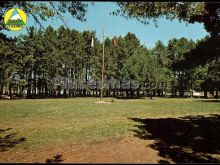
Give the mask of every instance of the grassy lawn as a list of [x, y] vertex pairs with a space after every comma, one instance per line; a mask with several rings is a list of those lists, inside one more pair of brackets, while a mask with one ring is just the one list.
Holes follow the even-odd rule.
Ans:
[[4, 130], [11, 127], [11, 129], [7, 131], [2, 131], [1, 137], [7, 132], [16, 133], [13, 134], [13, 138], [25, 137], [25, 141], [15, 146], [27, 149], [46, 144], [56, 144], [89, 142], [99, 140], [104, 140], [108, 138], [117, 137], [133, 136], [137, 123], [128, 118], [150, 118], [154, 119], [161, 118], [174, 118], [192, 115], [198, 115], [207, 116], [211, 114], [216, 114], [220, 115], [220, 102], [213, 102], [208, 100], [190, 99], [170, 99], [154, 98], [154, 100], [150, 100], [147, 98], [130, 100], [114, 99], [114, 102], [111, 102], [112, 98], [105, 98], [104, 101], [108, 101], [112, 104], [97, 104], [98, 98], [74, 98], [70, 99], [47, 99], [25, 100], [0, 100], [0, 129]]

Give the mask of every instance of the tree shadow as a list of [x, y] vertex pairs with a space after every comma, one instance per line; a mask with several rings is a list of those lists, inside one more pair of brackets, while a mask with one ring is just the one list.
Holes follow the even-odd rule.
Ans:
[[50, 159], [46, 158], [48, 159], [44, 162], [49, 163], [58, 163], [63, 161], [65, 160], [61, 157], [63, 156], [59, 154], [55, 154], [57, 155], [53, 156], [54, 157]]
[[220, 99], [213, 99], [211, 100], [198, 100], [196, 101], [205, 102], [218, 103], [220, 103]]
[[4, 152], [9, 150], [9, 149], [14, 147], [18, 144], [22, 143], [22, 142], [26, 141], [26, 138], [25, 137], [21, 137], [17, 139], [16, 137], [18, 133], [12, 132], [13, 133], [9, 133], [7, 132], [13, 128], [8, 128], [6, 129], [0, 129], [0, 152]]
[[[171, 160], [176, 163], [220, 163], [220, 160], [214, 158], [212, 154], [220, 154], [220, 115], [212, 115], [208, 117], [200, 116], [187, 116], [179, 118], [168, 118], [150, 119], [128, 118], [140, 124], [135, 126], [139, 130], [132, 130], [135, 132], [135, 136], [147, 140], [155, 140], [154, 144], [150, 145], [150, 147], [159, 151], [160, 156]], [[158, 163], [163, 163], [162, 161]]]
[[129, 100], [136, 99], [141, 99], [145, 98], [140, 96], [138, 97], [134, 97], [120, 96], [115, 96], [114, 98], [118, 99], [121, 100], [119, 99], [124, 100], [128, 100], [131, 99]]
[[159, 163], [162, 164], [170, 164], [170, 162], [165, 160], [160, 160]]

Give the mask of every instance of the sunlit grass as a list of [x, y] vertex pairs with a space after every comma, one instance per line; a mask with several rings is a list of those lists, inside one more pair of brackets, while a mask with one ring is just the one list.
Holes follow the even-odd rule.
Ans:
[[26, 137], [27, 141], [17, 146], [20, 147], [31, 148], [38, 145], [49, 144], [78, 143], [104, 139], [114, 137], [119, 137], [132, 136], [135, 123], [128, 118], [155, 118], [178, 117], [193, 115], [201, 115], [220, 114], [220, 102], [205, 102], [200, 99], [181, 99], [155, 98], [151, 101], [149, 98], [141, 99], [131, 99], [127, 100], [121, 99], [114, 99], [113, 103], [111, 98], [106, 98], [103, 100], [111, 104], [98, 104], [94, 102], [99, 101], [99, 98], [73, 98], [71, 99], [49, 99], [17, 100], [0, 100], [0, 129], [12, 128], [10, 132], [18, 132], [17, 136]]

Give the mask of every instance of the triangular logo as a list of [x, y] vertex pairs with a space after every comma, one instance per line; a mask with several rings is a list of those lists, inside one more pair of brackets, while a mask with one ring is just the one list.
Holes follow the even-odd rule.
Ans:
[[16, 8], [15, 8], [8, 21], [6, 24], [7, 25], [16, 25], [21, 26], [25, 25], [25, 24], [21, 17]]

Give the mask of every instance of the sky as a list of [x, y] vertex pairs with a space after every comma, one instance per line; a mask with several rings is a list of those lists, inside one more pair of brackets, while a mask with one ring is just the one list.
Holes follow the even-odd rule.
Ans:
[[[179, 38], [184, 37], [195, 41], [198, 39], [204, 38], [208, 34], [204, 28], [203, 24], [199, 23], [189, 24], [187, 26], [186, 22], [179, 22], [178, 20], [170, 21], [163, 18], [158, 18], [158, 27], [156, 27], [152, 21], [148, 26], [143, 24], [134, 19], [126, 19], [120, 16], [116, 16], [110, 15], [110, 12], [115, 11], [119, 7], [113, 2], [94, 2], [94, 5], [89, 5], [88, 10], [85, 16], [87, 20], [86, 22], [81, 22], [73, 18], [72, 18], [70, 14], [64, 14], [65, 19], [64, 19], [67, 24], [69, 28], [78, 30], [79, 31], [89, 30], [90, 31], [96, 31], [96, 35], [99, 40], [102, 41], [102, 37], [101, 36], [103, 32], [103, 27], [105, 30], [105, 34], [111, 36], [115, 36], [119, 37], [120, 36], [125, 37], [126, 33], [131, 32], [135, 34], [140, 41], [142, 45], [146, 46], [148, 48], [153, 48], [156, 41], [160, 40], [166, 45], [169, 40], [173, 38]], [[2, 31], [9, 36], [17, 36], [21, 34], [24, 34], [28, 31], [25, 29], [31, 26], [35, 26], [39, 27], [37, 23], [34, 21], [33, 17], [29, 16], [27, 21], [26, 28], [19, 31]], [[55, 28], [59, 28], [59, 26], [63, 25], [62, 21], [57, 17], [57, 18], [46, 20], [48, 21], [41, 23], [46, 27], [50, 25]]]

